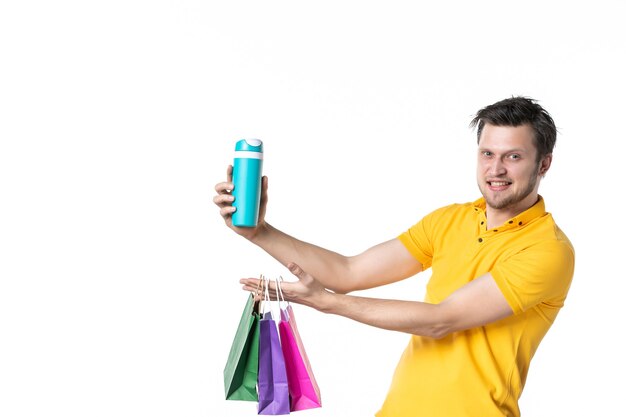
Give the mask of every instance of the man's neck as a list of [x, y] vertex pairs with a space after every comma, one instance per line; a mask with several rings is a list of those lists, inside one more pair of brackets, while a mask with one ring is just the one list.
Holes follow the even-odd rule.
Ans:
[[523, 200], [514, 205], [500, 209], [492, 208], [488, 204], [486, 208], [487, 224], [487, 229], [491, 229], [500, 226], [512, 218], [527, 210], [539, 201], [539, 194], [534, 193]]

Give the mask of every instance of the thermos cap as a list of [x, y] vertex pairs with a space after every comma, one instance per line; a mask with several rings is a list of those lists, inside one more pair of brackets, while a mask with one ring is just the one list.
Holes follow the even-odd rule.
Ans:
[[263, 144], [261, 140], [257, 139], [242, 139], [237, 142], [235, 147], [235, 151], [240, 151], [259, 152], [263, 152]]

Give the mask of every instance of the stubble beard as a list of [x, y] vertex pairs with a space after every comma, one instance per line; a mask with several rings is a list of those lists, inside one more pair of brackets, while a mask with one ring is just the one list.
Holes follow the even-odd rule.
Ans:
[[505, 209], [514, 206], [523, 200], [534, 191], [538, 178], [538, 173], [535, 169], [526, 187], [519, 192], [505, 196], [500, 199], [492, 199], [489, 195], [486, 189], [487, 186], [481, 184], [479, 187], [482, 194], [488, 206], [495, 209]]

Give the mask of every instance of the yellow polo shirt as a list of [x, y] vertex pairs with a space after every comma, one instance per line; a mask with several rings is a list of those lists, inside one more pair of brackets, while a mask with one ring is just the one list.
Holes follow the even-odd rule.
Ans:
[[532, 207], [498, 227], [486, 230], [486, 204], [482, 198], [472, 203], [450, 205], [434, 211], [398, 237], [410, 252], [426, 269], [433, 267], [424, 301], [439, 304], [453, 292], [475, 278], [490, 272], [514, 312], [512, 316], [482, 327], [456, 332], [441, 339], [412, 336], [396, 368], [387, 397], [376, 417], [461, 417], [520, 416], [518, 401], [524, 385], [531, 360], [540, 342], [554, 321], [566, 298], [574, 272], [574, 248], [546, 210], [543, 199], [539, 196], [539, 201]]

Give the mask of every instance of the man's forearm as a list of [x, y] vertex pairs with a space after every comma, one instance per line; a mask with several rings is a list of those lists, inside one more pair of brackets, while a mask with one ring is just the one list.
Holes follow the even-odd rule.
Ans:
[[308, 304], [312, 307], [324, 312], [343, 316], [366, 324], [384, 329], [437, 338], [443, 337], [452, 332], [484, 326], [512, 315], [513, 311], [490, 273], [486, 273], [459, 288], [442, 301], [436, 304], [422, 302], [380, 299], [353, 296], [317, 290], [311, 294]]
[[339, 315], [365, 324], [383, 329], [430, 337], [438, 338], [446, 335], [449, 329], [441, 305], [414, 301], [392, 300], [371, 298], [340, 294], [327, 293], [311, 306], [328, 314]]
[[294, 262], [301, 266], [312, 274], [327, 288], [336, 292], [347, 292], [346, 282], [342, 282], [342, 278], [347, 278], [349, 274], [349, 258], [340, 254], [295, 238], [266, 223], [263, 228], [250, 240], [285, 266], [290, 262]]

